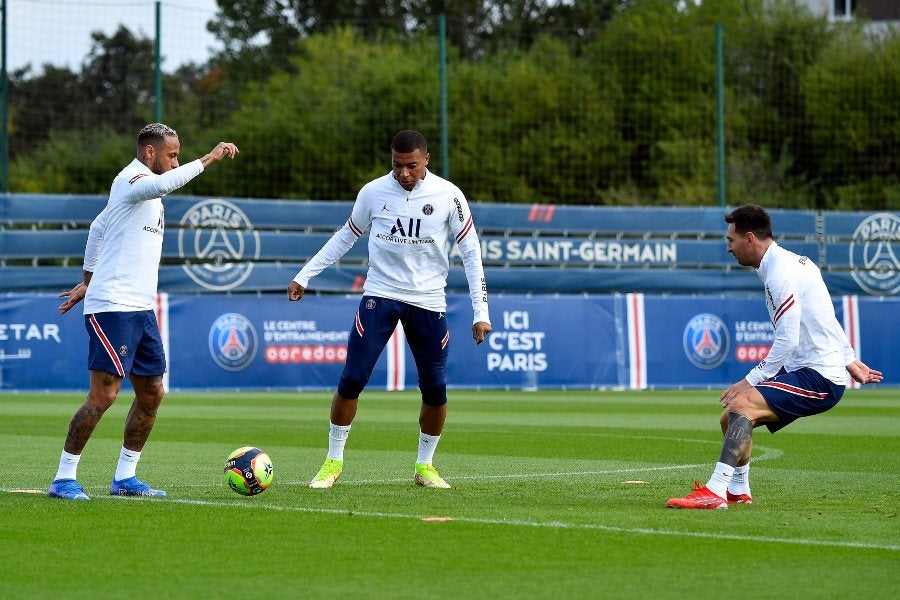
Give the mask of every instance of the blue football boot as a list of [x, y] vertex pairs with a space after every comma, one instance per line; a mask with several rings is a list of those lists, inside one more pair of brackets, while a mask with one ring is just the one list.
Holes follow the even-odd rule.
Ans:
[[48, 494], [49, 498], [58, 498], [72, 500], [89, 500], [90, 498], [84, 491], [81, 485], [74, 479], [56, 479], [51, 484]]
[[131, 477], [120, 481], [113, 480], [110, 487], [110, 495], [115, 496], [132, 496], [155, 497], [164, 497], [168, 495], [166, 491], [153, 489], [150, 485], [139, 480], [135, 475]]

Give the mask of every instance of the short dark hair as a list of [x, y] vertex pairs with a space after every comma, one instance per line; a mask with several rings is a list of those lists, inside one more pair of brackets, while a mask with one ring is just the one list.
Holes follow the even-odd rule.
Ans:
[[427, 154], [427, 142], [423, 134], [417, 131], [411, 130], [404, 130], [397, 133], [393, 139], [391, 149], [396, 152], [403, 154], [408, 154], [420, 149]]
[[757, 238], [765, 240], [773, 238], [771, 223], [771, 219], [767, 212], [760, 206], [753, 204], [747, 204], [736, 208], [724, 218], [726, 223], [734, 224], [734, 229], [736, 233], [743, 234], [752, 231]]
[[164, 142], [166, 137], [178, 137], [177, 131], [162, 123], [152, 123], [143, 127], [139, 133], [137, 142], [139, 147], [149, 144], [156, 145]]

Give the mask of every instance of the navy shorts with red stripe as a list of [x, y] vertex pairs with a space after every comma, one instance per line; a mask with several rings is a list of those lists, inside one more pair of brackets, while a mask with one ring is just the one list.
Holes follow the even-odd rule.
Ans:
[[106, 312], [85, 315], [85, 324], [89, 338], [88, 369], [106, 372], [122, 377], [133, 374], [140, 376], [155, 376], [164, 374], [166, 370], [165, 354], [155, 313], [151, 310], [127, 312]]
[[362, 297], [349, 337], [346, 362], [338, 387], [338, 394], [347, 399], [357, 398], [367, 384], [378, 359], [395, 329], [398, 322], [402, 323], [407, 341], [416, 363], [420, 389], [426, 403], [441, 404], [446, 401], [446, 382], [445, 377], [449, 348], [449, 331], [445, 313], [428, 310], [397, 300], [366, 295]]
[[814, 415], [827, 411], [836, 405], [842, 397], [845, 387], [834, 383], [811, 368], [803, 368], [789, 372], [782, 368], [776, 376], [755, 386], [764, 398], [771, 410], [779, 417], [779, 422], [764, 424], [773, 433], [785, 427], [798, 418]]

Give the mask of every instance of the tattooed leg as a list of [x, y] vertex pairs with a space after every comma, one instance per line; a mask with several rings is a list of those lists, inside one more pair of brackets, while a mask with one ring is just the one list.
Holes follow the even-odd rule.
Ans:
[[723, 446], [719, 462], [735, 467], [739, 464], [745, 464], [749, 459], [752, 442], [752, 435], [753, 425], [751, 420], [742, 414], [735, 412], [728, 412], [728, 426], [725, 433]]
[[106, 410], [112, 405], [121, 386], [122, 378], [107, 372], [97, 371], [91, 371], [90, 380], [90, 389], [86, 401], [75, 414], [71, 420], [64, 448], [70, 454], [80, 455], [84, 449], [94, 430]]
[[[731, 412], [727, 410], [722, 413], [720, 420], [720, 424], [723, 436], [727, 434]], [[745, 465], [749, 462], [752, 451], [752, 440], [750, 440], [748, 448], [747, 448], [745, 457], [739, 459], [736, 466], [740, 467]]]
[[134, 400], [126, 420], [124, 436], [124, 447], [135, 452], [141, 452], [155, 423], [158, 408], [161, 403], [165, 392], [162, 383], [162, 376], [145, 377], [141, 376], [132, 376], [131, 381], [136, 393]]

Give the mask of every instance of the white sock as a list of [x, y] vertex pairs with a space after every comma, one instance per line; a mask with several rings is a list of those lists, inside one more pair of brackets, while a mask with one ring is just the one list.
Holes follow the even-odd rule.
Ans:
[[728, 491], [735, 495], [739, 495], [744, 494], [751, 495], [749, 480], [749, 474], [750, 462], [745, 465], [736, 467], [735, 468], [732, 479], [728, 487]]
[[343, 453], [347, 438], [348, 438], [351, 425], [343, 426], [330, 423], [329, 442], [329, 446], [327, 458], [334, 460], [343, 460]]
[[419, 439], [417, 463], [428, 464], [432, 463], [434, 454], [438, 443], [440, 439], [441, 435], [434, 436], [426, 434], [420, 431]]
[[61, 454], [58, 470], [53, 480], [66, 479], [76, 479], [76, 473], [78, 464], [80, 459], [80, 455], [70, 454], [63, 450]]
[[728, 487], [733, 477], [735, 467], [717, 461], [715, 469], [706, 487], [711, 491], [722, 498], [726, 497]]
[[142, 452], [129, 450], [123, 446], [121, 450], [114, 478], [115, 481], [121, 481], [135, 476], [137, 464]]

